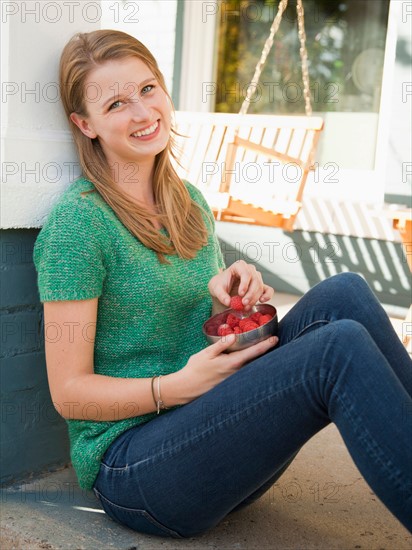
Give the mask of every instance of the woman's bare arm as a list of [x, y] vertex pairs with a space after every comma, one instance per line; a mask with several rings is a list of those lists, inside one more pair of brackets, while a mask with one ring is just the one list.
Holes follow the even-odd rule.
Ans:
[[[97, 314], [98, 298], [89, 300], [45, 302], [44, 307], [46, 361], [49, 385], [53, 402], [57, 411], [65, 418], [104, 421], [112, 421], [142, 415], [156, 410], [152, 395], [150, 378], [117, 378], [94, 373], [94, 348]], [[167, 377], [167, 406], [183, 404], [185, 400], [178, 398], [178, 372], [162, 377], [162, 383]]]

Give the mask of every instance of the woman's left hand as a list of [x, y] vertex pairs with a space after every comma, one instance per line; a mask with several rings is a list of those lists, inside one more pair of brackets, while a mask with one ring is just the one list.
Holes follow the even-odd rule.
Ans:
[[216, 275], [209, 281], [208, 288], [212, 297], [217, 299], [221, 303], [229, 307], [231, 297], [237, 294], [242, 297], [243, 306], [246, 311], [252, 308], [258, 301], [263, 303], [268, 301], [273, 297], [274, 289], [264, 283], [261, 274], [256, 269], [254, 265], [246, 263], [244, 260], [238, 260], [232, 264], [229, 268]]

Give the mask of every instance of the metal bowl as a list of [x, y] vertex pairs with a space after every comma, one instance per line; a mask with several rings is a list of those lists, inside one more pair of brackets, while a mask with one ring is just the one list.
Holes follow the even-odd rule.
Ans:
[[[249, 347], [273, 335], [277, 335], [278, 329], [278, 324], [277, 311], [275, 307], [269, 304], [257, 304], [255, 307], [257, 311], [263, 314], [270, 314], [273, 316], [271, 320], [256, 329], [236, 335], [236, 339], [234, 343], [226, 349], [227, 352], [236, 351]], [[225, 337], [217, 336], [217, 328], [226, 321], [228, 314], [233, 314], [239, 317], [239, 312], [232, 309], [228, 309], [209, 318], [203, 325], [202, 330], [209, 344], [215, 343]]]

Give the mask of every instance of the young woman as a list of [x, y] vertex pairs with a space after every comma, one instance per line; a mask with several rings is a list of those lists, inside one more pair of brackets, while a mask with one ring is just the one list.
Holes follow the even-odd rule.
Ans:
[[181, 181], [171, 165], [173, 138], [171, 101], [155, 59], [139, 41], [119, 31], [103, 30], [74, 36], [62, 53], [60, 69], [61, 95], [85, 176], [72, 183], [52, 211], [37, 240], [34, 253], [40, 296], [44, 306], [47, 372], [53, 403], [68, 423], [72, 459], [81, 487], [94, 490], [108, 516], [138, 531], [161, 536], [192, 537], [217, 525], [227, 514], [258, 499], [280, 476], [310, 437], [334, 421], [360, 471], [380, 499], [405, 526], [412, 530], [412, 363], [375, 296], [360, 275], [345, 273], [329, 278], [311, 289], [280, 322], [278, 338], [273, 337], [242, 351], [224, 353], [232, 341], [230, 336], [208, 347], [200, 327], [218, 305], [227, 307], [231, 295], [239, 293], [246, 309], [271, 299], [273, 292], [253, 266], [239, 260], [226, 270], [215, 235], [213, 217], [201, 193], [189, 183]]

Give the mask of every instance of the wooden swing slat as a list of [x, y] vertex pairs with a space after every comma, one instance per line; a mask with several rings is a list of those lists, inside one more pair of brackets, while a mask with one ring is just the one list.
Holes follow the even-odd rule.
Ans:
[[299, 157], [297, 158], [302, 158], [304, 149], [305, 148], [305, 144], [307, 140], [308, 136], [308, 131], [305, 131], [304, 134], [304, 136], [301, 142], [300, 148], [297, 156]]
[[[258, 156], [256, 152], [252, 149], [247, 148], [243, 148], [243, 153], [242, 162], [247, 163], [254, 163], [258, 161]], [[249, 134], [248, 141], [255, 143], [261, 143], [262, 135], [264, 128], [258, 128], [260, 127], [254, 128], [253, 126]], [[235, 137], [235, 143], [237, 141]]]
[[261, 145], [265, 147], [272, 148], [273, 139], [274, 135], [274, 129], [265, 127], [267, 128], [264, 129], [264, 134], [261, 141]]
[[178, 126], [178, 132], [184, 136], [189, 136], [188, 138], [184, 137], [183, 140], [180, 136], [175, 138], [175, 140], [178, 144], [181, 149], [178, 153], [180, 160], [184, 166], [190, 167], [190, 169], [193, 169], [193, 156], [197, 150], [196, 145], [199, 138], [199, 134], [196, 128], [191, 124], [189, 120], [185, 120]]
[[271, 149], [275, 150], [276, 148], [277, 141], [280, 134], [280, 128], [276, 128], [276, 129], [273, 141], [271, 148]]
[[289, 156], [288, 154], [294, 137], [294, 129], [290, 129], [292, 130], [289, 133], [289, 139], [286, 147], [285, 154]]
[[197, 171], [195, 174], [196, 181], [201, 180], [202, 176], [202, 163], [206, 152], [206, 157], [213, 157], [213, 151], [211, 151], [211, 145], [216, 138], [216, 133], [219, 133], [220, 129], [213, 126], [210, 132], [200, 132], [200, 137], [197, 143], [196, 148], [195, 154], [193, 156], [193, 162], [195, 167]]
[[228, 126], [215, 126], [213, 130], [212, 135], [207, 153], [208, 157], [223, 161], [222, 154], [222, 149], [224, 145], [226, 137], [226, 133], [228, 132]]
[[191, 153], [190, 168], [192, 177], [196, 180], [198, 180], [200, 176], [202, 157], [202, 151], [207, 150], [208, 145], [211, 135], [204, 132], [202, 132], [197, 134], [197, 138], [195, 141], [195, 146]]

